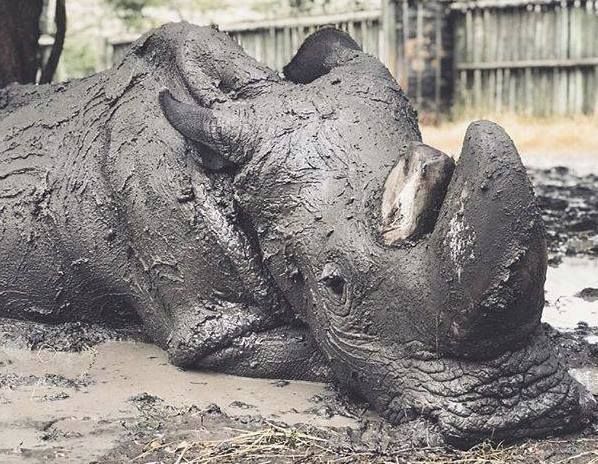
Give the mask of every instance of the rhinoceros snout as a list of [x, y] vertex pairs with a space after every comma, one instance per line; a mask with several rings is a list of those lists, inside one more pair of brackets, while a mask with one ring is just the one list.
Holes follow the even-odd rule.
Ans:
[[592, 419], [597, 404], [591, 394], [580, 384], [568, 375], [567, 371], [552, 353], [553, 348], [550, 342], [541, 332], [537, 332], [523, 349], [506, 353], [492, 360], [480, 361], [468, 361], [457, 359], [435, 359], [429, 356], [411, 359], [407, 370], [397, 362], [395, 375], [401, 378], [400, 387], [395, 395], [388, 397], [384, 415], [392, 422], [397, 423], [415, 415], [423, 414], [433, 421], [447, 441], [455, 446], [467, 448], [488, 438], [498, 441], [510, 441], [524, 437], [543, 436], [577, 430], [587, 425]]
[[[394, 422], [417, 415], [423, 415], [434, 421], [449, 441], [460, 446], [468, 446], [487, 438], [502, 440], [574, 430], [590, 420], [595, 402], [583, 387], [568, 375], [566, 367], [557, 358], [540, 322], [544, 299], [543, 292], [547, 263], [544, 227], [528, 176], [514, 144], [502, 128], [490, 121], [472, 123], [466, 134], [462, 152], [456, 164], [445, 155], [421, 144], [412, 144], [387, 179], [382, 208], [383, 216], [382, 233], [387, 244], [381, 253], [389, 270], [375, 287], [383, 296], [373, 296], [366, 313], [380, 316], [374, 332], [377, 338], [367, 343], [361, 354], [341, 332], [332, 349], [334, 359], [349, 355], [352, 370], [345, 372], [346, 379], [358, 378], [366, 395], [388, 419]], [[426, 227], [411, 247], [389, 246], [414, 234], [415, 228], [405, 226], [419, 223], [409, 211], [408, 197], [417, 201], [415, 208], [439, 208], [428, 215]], [[437, 189], [435, 194], [427, 197], [416, 189], [420, 186]], [[433, 167], [427, 179], [422, 173], [422, 167]], [[393, 301], [392, 309], [385, 309]]]

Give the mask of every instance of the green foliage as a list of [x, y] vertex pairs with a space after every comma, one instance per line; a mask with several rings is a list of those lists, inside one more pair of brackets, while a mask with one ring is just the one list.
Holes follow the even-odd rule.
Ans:
[[289, 6], [293, 9], [297, 11], [303, 12], [307, 12], [316, 7], [321, 7], [326, 8], [331, 2], [331, 0], [289, 0]]
[[150, 6], [157, 6], [162, 4], [169, 3], [165, 0], [105, 0], [106, 3], [114, 10], [118, 17], [124, 21], [128, 26], [135, 27], [139, 27], [143, 21], [143, 8]]
[[91, 41], [83, 40], [72, 40], [70, 41], [66, 40], [61, 59], [60, 71], [69, 79], [82, 77], [95, 73], [97, 64], [96, 59], [97, 51], [94, 45]]

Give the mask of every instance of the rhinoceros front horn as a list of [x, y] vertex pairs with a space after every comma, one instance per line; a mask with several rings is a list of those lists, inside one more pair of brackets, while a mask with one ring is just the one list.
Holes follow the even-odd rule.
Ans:
[[536, 204], [531, 183], [513, 142], [501, 127], [489, 121], [481, 121], [470, 124], [460, 157], [450, 182], [429, 242], [431, 285], [434, 291], [433, 307], [439, 308], [436, 342], [440, 351], [461, 357], [488, 358], [522, 346], [539, 326], [544, 299], [543, 287], [547, 264], [545, 235], [541, 214]]
[[380, 229], [386, 244], [391, 245], [404, 240], [414, 240], [427, 233], [432, 231], [441, 206], [455, 166], [454, 161], [447, 155], [427, 145], [417, 142], [411, 142], [404, 153], [385, 181], [381, 210], [382, 222]]
[[201, 156], [204, 166], [212, 170], [216, 170], [239, 165], [247, 161], [256, 138], [255, 133], [250, 127], [249, 118], [240, 116], [238, 108], [232, 108], [226, 112], [209, 109], [196, 104], [189, 104], [181, 102], [174, 98], [169, 90], [162, 90], [159, 95], [160, 106], [169, 123], [180, 133], [187, 138], [198, 143], [208, 150], [202, 150]]

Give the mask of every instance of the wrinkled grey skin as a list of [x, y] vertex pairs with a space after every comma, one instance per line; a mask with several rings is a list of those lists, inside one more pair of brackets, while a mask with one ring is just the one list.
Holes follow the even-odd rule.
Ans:
[[45, 321], [98, 320], [114, 323], [139, 317], [151, 338], [180, 366], [211, 369], [243, 375], [336, 380], [370, 401], [380, 413], [395, 423], [420, 414], [435, 422], [450, 442], [464, 446], [489, 437], [499, 440], [576, 430], [587, 422], [594, 400], [561, 366], [540, 328], [546, 260], [543, 226], [528, 179], [514, 145], [501, 128], [487, 121], [471, 124], [455, 171], [450, 163], [427, 188], [432, 189], [421, 205], [435, 204], [439, 214], [426, 214], [425, 228], [407, 240], [385, 240], [381, 232], [381, 204], [386, 177], [402, 158], [408, 160], [421, 138], [415, 114], [397, 83], [378, 60], [361, 52], [347, 36], [329, 29], [311, 37], [285, 70], [286, 80], [250, 58], [223, 33], [182, 23], [167, 25], [140, 38], [117, 68], [76, 82], [45, 87], [11, 87], [0, 96], [0, 315]]

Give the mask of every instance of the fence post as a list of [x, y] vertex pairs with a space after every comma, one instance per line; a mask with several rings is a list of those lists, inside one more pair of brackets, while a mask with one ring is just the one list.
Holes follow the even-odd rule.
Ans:
[[382, 0], [381, 18], [383, 35], [383, 39], [382, 43], [383, 47], [381, 58], [394, 77], [397, 78], [397, 35], [396, 12], [396, 5], [395, 0]]

